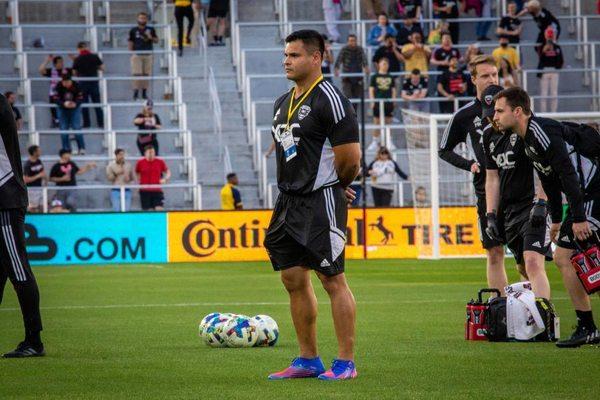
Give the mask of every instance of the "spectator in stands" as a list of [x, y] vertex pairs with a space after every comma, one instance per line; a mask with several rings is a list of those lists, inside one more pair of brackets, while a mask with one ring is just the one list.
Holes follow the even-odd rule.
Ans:
[[154, 149], [157, 156], [159, 154], [159, 145], [155, 131], [162, 128], [160, 117], [153, 112], [153, 104], [152, 100], [147, 100], [144, 105], [141, 113], [137, 114], [133, 121], [140, 131], [137, 137], [137, 146], [142, 156], [144, 156], [146, 147], [151, 144]]
[[445, 20], [440, 20], [436, 22], [434, 29], [431, 30], [427, 38], [427, 45], [437, 45], [441, 44], [442, 36], [443, 32], [449, 32], [449, 23]]
[[[153, 74], [153, 57], [152, 52], [154, 43], [158, 43], [159, 39], [154, 28], [148, 25], [148, 15], [141, 11], [137, 16], [137, 26], [131, 29], [129, 33], [128, 44], [129, 50], [135, 52], [131, 57], [131, 71], [133, 76], [142, 77], [147, 77]], [[134, 79], [133, 84], [133, 99], [137, 100], [141, 92], [141, 97], [147, 100], [147, 91], [150, 82], [146, 79]]]
[[515, 45], [519, 44], [522, 31], [523, 27], [520, 19], [517, 14], [517, 5], [515, 1], [510, 1], [507, 6], [507, 14], [502, 17], [495, 32], [500, 36], [501, 35], [507, 36], [510, 44]]
[[15, 118], [16, 124], [18, 130], [21, 130], [23, 125], [23, 121], [21, 113], [19, 109], [14, 105], [16, 101], [16, 95], [13, 91], [8, 91], [4, 93], [4, 95], [10, 105], [13, 112]]
[[[71, 151], [67, 149], [61, 149], [59, 153], [60, 160], [52, 166], [50, 174], [50, 181], [54, 182], [59, 187], [72, 187], [77, 186], [76, 177], [87, 172], [92, 169], [96, 168], [96, 163], [94, 162], [87, 163], [83, 168], [79, 168], [71, 159]], [[77, 190], [72, 189], [57, 190], [56, 198], [61, 201], [63, 206], [72, 212], [75, 212], [77, 207]]]
[[227, 15], [229, 12], [229, 1], [223, 0], [210, 0], [208, 12], [208, 20], [207, 18], [208, 29], [212, 32], [213, 42], [208, 45], [212, 46], [225, 46], [223, 38], [225, 32]]
[[[56, 86], [63, 75], [71, 73], [71, 68], [65, 68], [63, 58], [59, 56], [53, 56], [51, 53], [40, 65], [37, 69], [42, 76], [50, 78], [49, 95], [49, 102], [54, 104], [54, 99], [56, 95]], [[52, 127], [55, 128], [59, 127], [59, 122], [57, 114], [57, 109], [51, 106], [50, 110], [52, 118]], [[49, 63], [53, 63], [51, 67], [47, 67]]]
[[[55, 102], [58, 106], [58, 110], [59, 126], [62, 133], [61, 137], [62, 141], [62, 148], [71, 152], [71, 144], [69, 138], [68, 130], [72, 129], [76, 131], [81, 131], [81, 104], [83, 100], [83, 95], [77, 83], [72, 80], [70, 74], [64, 74], [61, 80], [56, 86]], [[79, 152], [74, 152], [74, 154], [85, 155], [85, 143], [82, 133], [76, 133], [75, 138]]]
[[502, 58], [499, 62], [498, 71], [499, 81], [499, 85], [505, 88], [509, 88], [517, 85], [518, 79], [516, 72], [510, 65], [510, 64], [506, 59]]
[[382, 58], [386, 58], [389, 63], [389, 73], [397, 73], [401, 71], [401, 62], [404, 62], [404, 58], [401, 52], [401, 47], [397, 44], [394, 36], [388, 34], [385, 39], [384, 44], [377, 49], [372, 59], [373, 63], [377, 65]]
[[528, 13], [532, 16], [535, 23], [537, 24], [539, 31], [536, 41], [537, 44], [536, 49], [538, 52], [540, 47], [542, 47], [545, 41], [545, 32], [550, 26], [554, 31], [554, 36], [557, 41], [559, 37], [561, 30], [560, 24], [558, 20], [550, 11], [545, 8], [542, 8], [538, 0], [531, 0], [526, 3], [524, 9], [517, 15], [521, 16]]
[[29, 156], [23, 167], [23, 178], [28, 190], [28, 196], [29, 200], [28, 207], [28, 212], [37, 213], [42, 211], [43, 193], [41, 188], [48, 178], [45, 171], [44, 166], [40, 158], [41, 156], [41, 151], [40, 147], [36, 145], [32, 145], [27, 148]]
[[416, 32], [411, 35], [411, 43], [407, 44], [402, 47], [402, 54], [405, 60], [405, 71], [411, 71], [417, 69], [421, 72], [422, 76], [428, 77], [429, 62], [432, 52], [429, 46], [423, 44], [423, 38], [422, 33]]
[[[116, 187], [119, 187], [111, 190], [111, 200], [113, 211], [117, 212], [121, 211], [121, 192], [120, 187], [135, 183], [135, 177], [132, 165], [125, 160], [125, 152], [122, 148], [117, 148], [114, 153], [115, 155], [115, 160], [109, 163], [106, 168], [106, 173], [108, 181]], [[131, 189], [127, 188], [124, 190], [125, 200], [125, 211], [129, 211], [131, 208], [131, 200], [132, 196]]]
[[195, 18], [194, 14], [194, 10], [192, 6], [193, 0], [174, 0], [175, 7], [174, 10], [174, 15], [176, 20], [177, 28], [178, 54], [181, 58], [183, 54], [184, 43], [183, 39], [184, 23], [184, 19], [188, 20], [187, 29], [187, 33], [185, 37], [185, 44], [191, 45], [191, 34], [194, 27]]
[[375, 47], [383, 45], [384, 40], [385, 42], [386, 35], [391, 35], [394, 37], [396, 37], [398, 33], [392, 24], [390, 24], [386, 13], [383, 12], [378, 15], [378, 23], [369, 30], [368, 37], [368, 44]]
[[361, 9], [364, 17], [368, 19], [376, 19], [377, 15], [384, 11], [384, 5], [382, 0], [361, 0]]
[[[343, 73], [361, 73], [368, 74], [369, 70], [367, 57], [363, 48], [357, 44], [357, 36], [351, 33], [348, 37], [347, 44], [341, 49], [334, 66], [335, 75], [339, 76], [341, 66]], [[363, 77], [342, 77], [342, 90], [345, 96], [350, 99], [355, 98], [360, 98], [363, 90]]]
[[335, 43], [338, 43], [340, 39], [340, 33], [338, 29], [337, 21], [341, 19], [342, 13], [342, 7], [341, 0], [322, 0], [322, 5], [324, 16], [326, 23], [326, 27], [330, 40]]
[[520, 59], [518, 51], [513, 47], [509, 45], [509, 40], [508, 36], [501, 35], [499, 39], [499, 47], [493, 50], [492, 55], [496, 60], [498, 68], [500, 65], [500, 60], [505, 59], [513, 70], [520, 70]]
[[442, 34], [442, 39], [441, 46], [435, 49], [432, 54], [430, 59], [431, 64], [437, 66], [437, 70], [441, 72], [448, 71], [450, 64], [452, 58], [460, 59], [460, 52], [457, 48], [453, 47], [453, 41], [450, 33], [446, 32]]
[[[72, 69], [74, 75], [83, 78], [94, 78], [98, 77], [99, 71], [104, 71], [104, 66], [102, 61], [97, 54], [92, 53], [89, 49], [87, 42], [79, 42], [77, 46], [78, 56], [74, 59]], [[83, 102], [97, 104], [101, 103], [99, 84], [98, 80], [81, 80], [78, 83], [83, 95]], [[100, 129], [104, 127], [104, 119], [102, 106], [94, 107], [97, 125]], [[89, 108], [82, 108], [83, 128], [88, 128], [91, 126], [89, 112]]]
[[439, 101], [440, 113], [450, 114], [455, 111], [454, 104], [454, 98], [463, 97], [467, 92], [467, 78], [464, 73], [458, 70], [458, 59], [455, 57], [451, 57], [448, 70], [442, 73], [438, 80], [437, 87], [438, 94], [448, 100], [444, 101]]
[[235, 173], [230, 173], [226, 175], [227, 183], [223, 187], [220, 192], [221, 200], [221, 210], [243, 210], [243, 204], [240, 192], [237, 188], [237, 186], [239, 183], [239, 179]]
[[52, 214], [57, 213], [69, 213], [68, 209], [64, 208], [63, 204], [64, 203], [60, 200], [55, 196], [52, 200], [50, 204], [50, 209], [47, 211]]
[[483, 54], [479, 46], [479, 43], [474, 43], [469, 45], [462, 61], [462, 63], [459, 59], [459, 71], [463, 73], [467, 78], [467, 96], [476, 96], [476, 90], [475, 86], [470, 78], [471, 76], [469, 65], [473, 57]]
[[[395, 20], [404, 20], [404, 25], [409, 21], [412, 23], [419, 21], [422, 14], [422, 0], [391, 0], [388, 7], [388, 15], [390, 19]], [[396, 27], [399, 31], [400, 24], [397, 24]]]
[[375, 207], [386, 207], [390, 206], [393, 194], [395, 190], [395, 178], [396, 174], [406, 181], [410, 178], [399, 168], [397, 163], [392, 159], [389, 150], [382, 146], [377, 153], [376, 159], [368, 166], [368, 173], [371, 178], [371, 183], [372, 193], [374, 200]]
[[[389, 62], [387, 58], [381, 58], [377, 65], [377, 72], [371, 76], [369, 88], [369, 97], [371, 100], [390, 99], [396, 99], [395, 79], [389, 72]], [[383, 102], [383, 110], [380, 110], [380, 101], [375, 101], [370, 104], [373, 112], [373, 120], [375, 125], [380, 125], [382, 113], [384, 117], [385, 124], [390, 124], [392, 120], [394, 108], [394, 103], [389, 101]], [[380, 130], [379, 126], [373, 130], [373, 140], [367, 150], [374, 151], [381, 147]]]
[[[434, 17], [447, 20], [456, 19], [459, 17], [458, 1], [454, 0], [433, 0], [432, 6], [433, 6]], [[459, 23], [455, 22], [449, 22], [449, 26], [448, 28], [451, 34], [452, 42], [458, 44], [459, 42]]]
[[[322, 63], [321, 70], [324, 75], [331, 75], [332, 73], [331, 67], [335, 61], [330, 40], [329, 40], [327, 35], [323, 34], [322, 36], [324, 40], [325, 46]], [[331, 77], [325, 77], [324, 79], [331, 82]]]
[[[140, 159], [136, 164], [135, 170], [139, 184], [144, 185], [162, 185], [167, 183], [171, 176], [171, 173], [164, 160], [156, 157], [155, 148], [151, 145], [147, 145], [145, 149], [144, 158]], [[139, 190], [142, 210], [154, 210], [158, 211], [164, 209], [164, 194], [161, 188], [143, 188]]]
[[[540, 77], [541, 103], [540, 112], [556, 112], [558, 104], [558, 97], [559, 74], [558, 70], [562, 69], [564, 62], [562, 50], [560, 46], [555, 41], [553, 29], [550, 28], [545, 31], [545, 42], [539, 51], [539, 61], [537, 69], [544, 71], [537, 76]], [[550, 108], [548, 109], [548, 96], [551, 96], [550, 102]]]
[[492, 24], [492, 20], [491, 19], [492, 15], [491, 10], [492, 6], [491, 5], [492, 0], [476, 0], [481, 3], [481, 7], [476, 14], [478, 18], [486, 19], [485, 21], [481, 21], [477, 22], [476, 28], [476, 32], [477, 40], [482, 41], [488, 41], [491, 39], [486, 36]]
[[428, 82], [427, 78], [421, 75], [421, 71], [415, 68], [411, 72], [410, 76], [406, 78], [402, 86], [401, 97], [408, 102], [408, 108], [413, 110], [425, 112], [428, 111], [427, 103], [418, 100], [424, 99], [427, 95], [428, 87]]
[[410, 43], [411, 35], [416, 32], [420, 33], [423, 37], [423, 32], [421, 26], [412, 19], [406, 19], [403, 24], [399, 24], [397, 28], [398, 33], [396, 37], [397, 43], [402, 46]]
[[427, 193], [425, 187], [421, 186], [419, 186], [415, 189], [414, 196], [414, 207], [421, 208], [429, 207], [430, 205], [427, 197]]

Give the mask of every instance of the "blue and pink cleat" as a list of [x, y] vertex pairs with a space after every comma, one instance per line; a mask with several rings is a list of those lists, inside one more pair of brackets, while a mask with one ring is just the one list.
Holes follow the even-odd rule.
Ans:
[[292, 362], [290, 366], [282, 371], [271, 374], [268, 378], [270, 380], [278, 380], [304, 378], [313, 378], [318, 377], [325, 372], [325, 367], [320, 357], [310, 358], [312, 359], [297, 357]]
[[323, 373], [318, 376], [319, 380], [333, 381], [342, 380], [354, 379], [358, 376], [354, 362], [350, 360], [344, 360], [334, 359], [331, 369], [330, 369]]

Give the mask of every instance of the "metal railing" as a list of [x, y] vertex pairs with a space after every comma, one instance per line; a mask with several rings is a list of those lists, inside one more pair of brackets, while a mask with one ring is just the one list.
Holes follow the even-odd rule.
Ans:
[[219, 151], [219, 161], [222, 161], [223, 157], [223, 149], [222, 126], [222, 116], [221, 105], [218, 88], [216, 82], [213, 69], [212, 67], [209, 67], [208, 72], [208, 80], [210, 103], [209, 103], [213, 118], [213, 133], [217, 136]]

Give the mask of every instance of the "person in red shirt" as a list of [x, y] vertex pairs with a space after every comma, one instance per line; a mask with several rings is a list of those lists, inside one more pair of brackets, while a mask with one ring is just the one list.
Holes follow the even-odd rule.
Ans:
[[[166, 184], [171, 177], [171, 173], [165, 162], [161, 159], [156, 157], [156, 153], [153, 146], [149, 145], [145, 148], [144, 158], [140, 159], [136, 164], [135, 170], [138, 181], [141, 185], [151, 185]], [[141, 188], [140, 193], [141, 206], [143, 210], [154, 210], [158, 211], [164, 209], [164, 194], [161, 188]]]

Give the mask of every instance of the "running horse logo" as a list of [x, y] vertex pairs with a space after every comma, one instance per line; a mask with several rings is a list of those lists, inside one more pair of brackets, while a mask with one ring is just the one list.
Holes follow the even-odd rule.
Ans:
[[368, 224], [372, 231], [375, 228], [379, 230], [383, 235], [384, 236], [380, 243], [384, 245], [386, 245], [387, 244], [389, 240], [394, 238], [393, 232], [386, 228], [384, 225], [383, 220], [384, 222], [383, 216], [379, 216], [377, 219], [377, 223], [374, 223]]

